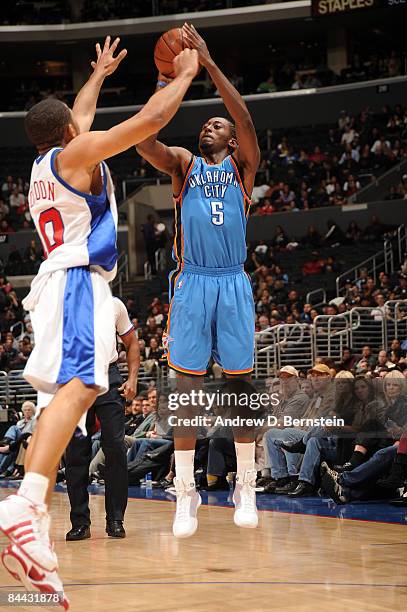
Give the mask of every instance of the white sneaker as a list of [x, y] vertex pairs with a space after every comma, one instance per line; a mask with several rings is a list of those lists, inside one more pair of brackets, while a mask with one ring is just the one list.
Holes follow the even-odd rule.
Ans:
[[178, 538], [186, 538], [192, 536], [196, 531], [198, 526], [197, 511], [201, 503], [201, 499], [200, 495], [196, 490], [194, 482], [186, 483], [182, 479], [174, 478], [177, 499], [176, 506], [176, 512], [173, 524], [173, 535]]
[[243, 478], [239, 475], [236, 476], [236, 483], [233, 496], [233, 501], [235, 505], [234, 522], [238, 527], [255, 528], [258, 526], [258, 516], [256, 504], [256, 493], [255, 489], [256, 485], [256, 470], [250, 470], [245, 472]]
[[2, 563], [6, 570], [18, 581], [22, 582], [25, 588], [29, 591], [38, 591], [41, 593], [57, 596], [57, 600], [53, 598], [52, 604], [58, 602], [65, 610], [69, 610], [69, 599], [64, 595], [63, 585], [56, 570], [49, 572], [45, 570], [39, 570], [24, 554], [16, 545], [11, 544], [2, 552]]
[[45, 570], [52, 573], [58, 566], [57, 558], [50, 544], [49, 536], [50, 518], [45, 504], [36, 504], [22, 496], [14, 494], [0, 502], [0, 530], [8, 537], [12, 544], [15, 544], [36, 567], [39, 570]]

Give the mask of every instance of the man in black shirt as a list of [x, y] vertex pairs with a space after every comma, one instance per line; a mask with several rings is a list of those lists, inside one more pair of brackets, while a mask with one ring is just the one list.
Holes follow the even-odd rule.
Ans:
[[126, 509], [128, 496], [127, 458], [124, 440], [125, 432], [125, 414], [123, 400], [133, 400], [140, 360], [138, 341], [124, 305], [118, 298], [113, 298], [115, 311], [116, 331], [126, 350], [128, 369], [128, 379], [124, 384], [117, 365], [118, 354], [112, 355], [109, 371], [109, 391], [97, 399], [87, 414], [86, 424], [88, 436], [74, 435], [66, 449], [66, 477], [68, 494], [71, 506], [70, 516], [72, 528], [66, 535], [66, 540], [71, 541], [82, 540], [91, 537], [88, 486], [92, 444], [90, 433], [94, 427], [96, 416], [101, 424], [101, 445], [106, 458], [105, 481], [106, 531], [109, 537], [124, 538], [126, 534], [123, 525], [124, 514]]

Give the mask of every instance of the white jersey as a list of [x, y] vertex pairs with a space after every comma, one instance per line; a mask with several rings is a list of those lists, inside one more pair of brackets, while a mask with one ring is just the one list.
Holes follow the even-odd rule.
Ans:
[[[115, 322], [115, 327], [117, 336], [122, 337], [134, 331], [134, 327], [129, 318], [129, 316], [126, 308], [122, 301], [118, 297], [113, 297], [113, 302]], [[117, 347], [114, 351], [110, 363], [116, 362], [118, 359]]]
[[62, 149], [54, 148], [36, 158], [32, 168], [29, 195], [30, 212], [41, 240], [46, 259], [41, 265], [37, 276], [32, 285], [31, 292], [25, 300], [24, 307], [30, 311], [34, 308], [42, 289], [43, 277], [55, 271], [84, 266], [90, 266], [91, 270], [99, 272], [109, 283], [115, 277], [117, 257], [117, 209], [112, 180], [106, 164], [101, 163], [101, 171], [103, 178], [103, 188], [100, 195], [82, 193], [72, 187], [57, 174], [55, 161], [56, 157]]
[[103, 186], [100, 196], [82, 193], [72, 187], [57, 174], [55, 160], [61, 148], [54, 148], [35, 159], [32, 170], [29, 195], [30, 212], [41, 239], [46, 257], [31, 285], [31, 292], [23, 301], [24, 308], [30, 310], [35, 338], [35, 346], [25, 367], [24, 376], [34, 388], [44, 393], [55, 393], [60, 386], [77, 377], [85, 384], [97, 387], [100, 395], [109, 389], [109, 364], [115, 349], [115, 322], [113, 302], [109, 284], [116, 274], [117, 249], [116, 245], [117, 211], [112, 181], [106, 164], [101, 164]]

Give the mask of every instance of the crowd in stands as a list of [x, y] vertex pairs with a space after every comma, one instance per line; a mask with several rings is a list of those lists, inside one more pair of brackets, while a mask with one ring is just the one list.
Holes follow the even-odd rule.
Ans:
[[16, 4], [13, 0], [4, 0], [0, 13], [0, 21], [3, 25], [48, 23], [100, 21], [154, 16], [187, 12], [193, 12], [258, 5], [270, 3], [270, 0], [166, 0], [135, 2], [131, 0], [86, 0], [73, 2], [61, 0], [38, 0], [34, 3], [22, 0]]
[[[320, 488], [340, 505], [355, 500], [392, 499], [407, 477], [406, 461], [407, 399], [407, 342], [402, 338], [378, 349], [366, 344], [360, 353], [344, 347], [340, 361], [334, 363], [331, 359], [318, 359], [311, 370], [298, 371], [291, 366], [282, 367], [277, 378], [267, 378], [261, 383], [268, 392], [278, 394], [279, 404], [268, 413], [281, 420], [286, 416], [305, 420], [297, 427], [280, 426], [258, 430], [257, 439], [258, 493], [287, 495], [293, 498], [316, 495]], [[135, 300], [128, 298], [126, 305], [139, 341], [142, 366], [153, 378], [126, 407], [126, 440], [130, 483], [138, 485], [150, 471], [158, 485], [171, 491], [174, 473], [173, 452], [173, 430], [168, 425], [168, 396], [153, 382], [158, 369], [165, 361], [162, 340], [169, 309], [168, 303], [156, 297], [149, 305], [147, 318], [140, 316]], [[278, 263], [278, 257], [286, 247], [278, 240], [274, 247], [261, 243], [251, 247], [247, 270], [252, 278], [256, 307], [258, 331], [281, 323], [312, 322], [319, 313], [334, 315], [357, 305], [373, 307], [372, 316], [387, 316], [385, 301], [393, 299], [407, 299], [407, 257], [395, 274], [380, 273], [376, 281], [362, 268], [356, 281], [349, 279], [342, 299], [315, 308], [304, 302], [304, 296]], [[11, 284], [5, 276], [0, 276], [0, 370], [23, 369], [34, 344], [33, 333], [29, 315], [24, 312]], [[197, 446], [196, 473], [198, 484], [211, 490], [226, 488], [236, 468], [232, 431], [228, 426], [216, 426], [217, 408], [211, 414], [214, 426], [201, 433]], [[24, 453], [32, 433], [32, 406], [23, 406], [24, 416], [11, 426], [0, 443], [0, 467], [3, 477], [21, 479]], [[103, 483], [104, 457], [100, 445], [100, 431], [93, 435], [93, 459], [90, 469], [90, 478]], [[308, 419], [340, 417], [345, 425], [311, 426]], [[220, 371], [212, 367], [209, 372], [215, 384], [224, 385]], [[333, 258], [324, 263], [327, 274], [335, 272], [335, 262]], [[364, 238], [370, 239], [378, 229], [373, 222]], [[394, 500], [394, 504], [407, 504], [407, 497]], [[125, 352], [119, 348], [119, 360], [125, 362]], [[65, 477], [62, 469], [60, 479]]]
[[[342, 70], [340, 74], [336, 74], [327, 68], [324, 54], [319, 54], [318, 45], [308, 44], [303, 43], [305, 48], [302, 57], [295, 61], [291, 59], [281, 58], [273, 61], [268, 74], [257, 86], [257, 93], [272, 93], [277, 91], [298, 90], [350, 83], [399, 76], [405, 73], [405, 68], [402, 61], [404, 57], [403, 53], [394, 50], [380, 54], [374, 53], [355, 54], [349, 65]], [[244, 84], [242, 76], [240, 81], [242, 88]]]
[[[257, 408], [256, 418], [263, 417], [263, 425], [257, 426], [256, 439], [257, 490], [259, 494], [285, 495], [293, 499], [320, 494], [331, 497], [338, 505], [355, 501], [390, 500], [394, 505], [407, 506], [407, 344], [394, 339], [390, 347], [400, 356], [397, 363], [388, 360], [384, 349], [375, 355], [368, 345], [352, 362], [346, 355], [338, 365], [327, 359], [318, 359], [309, 371], [299, 371], [291, 365], [282, 367], [277, 378], [265, 380], [261, 391], [274, 400]], [[174, 463], [173, 429], [169, 423], [169, 394], [152, 386], [125, 405], [127, 462], [130, 485], [140, 485], [148, 473], [154, 478], [154, 485], [173, 493]], [[195, 464], [196, 485], [209, 491], [229, 488], [236, 470], [236, 460], [232, 428], [217, 418], [221, 415], [225, 416], [224, 407], [217, 406], [205, 412], [206, 426], [199, 431]], [[33, 419], [34, 407], [29, 401], [23, 405], [23, 417], [10, 426], [0, 444], [0, 477], [17, 480], [22, 478], [25, 453], [35, 426]], [[91, 482], [104, 484], [105, 457], [100, 446], [100, 430], [92, 435], [92, 459], [89, 476]], [[250, 394], [250, 399], [258, 402], [258, 389], [248, 384], [244, 392]], [[229, 383], [223, 382], [220, 389], [230, 393]], [[65, 479], [63, 461], [58, 480]], [[400, 497], [399, 490], [404, 487], [404, 494]]]
[[402, 179], [399, 184], [390, 187], [388, 196], [385, 199], [392, 200], [407, 199], [407, 174], [402, 176]]
[[1, 186], [0, 199], [0, 234], [9, 234], [21, 229], [31, 229], [34, 227], [32, 222], [28, 204], [28, 196], [29, 183], [21, 177], [15, 178], [9, 175], [5, 177]]
[[[334, 364], [327, 360], [320, 360], [306, 373], [300, 373], [289, 365], [280, 369], [278, 385], [273, 387], [273, 392], [278, 392], [281, 398], [278, 415], [282, 423], [287, 423], [286, 417], [298, 419], [301, 426], [271, 427], [260, 440], [264, 451], [264, 466], [258, 484], [260, 490], [267, 493], [287, 495], [292, 498], [314, 496], [322, 485], [323, 492], [340, 504], [354, 501], [396, 498], [397, 492], [407, 478], [407, 457], [405, 447], [401, 442], [407, 435], [407, 391], [405, 350], [400, 349], [400, 341], [393, 341], [393, 346], [403, 355], [398, 365], [380, 365], [380, 356], [374, 355], [367, 346], [363, 349], [366, 356], [360, 355], [360, 360], [369, 361], [368, 367], [359, 372], [356, 360], [354, 368], [343, 369], [342, 364]], [[327, 416], [341, 418], [341, 422], [318, 426], [312, 424], [312, 420]], [[400, 445], [403, 456], [399, 456]]]
[[[307, 130], [276, 133], [272, 135], [272, 145], [270, 150], [263, 152], [261, 164], [253, 193], [254, 213], [261, 215], [269, 215], [275, 212], [305, 210], [316, 207], [344, 205], [366, 184], [374, 178], [407, 158], [407, 109], [398, 104], [395, 108], [384, 106], [379, 113], [374, 113], [368, 108], [363, 109], [358, 116], [350, 116], [346, 111], [342, 112], [336, 125], [327, 126], [325, 130], [313, 130], [312, 147], [307, 146]], [[407, 182], [407, 175], [399, 186], [391, 190], [392, 199], [405, 197]]]
[[[366, 107], [355, 117], [343, 110], [336, 124], [322, 128], [317, 127], [272, 132], [271, 148], [263, 150], [261, 162], [252, 196], [253, 205], [250, 213], [258, 215], [269, 215], [275, 212], [289, 212], [329, 206], [345, 205], [364, 186], [376, 177], [407, 158], [407, 108], [399, 104], [393, 108], [385, 106], [377, 113]], [[22, 229], [31, 229], [33, 226], [29, 210], [27, 197], [29, 185], [27, 180], [28, 168], [24, 177], [5, 176], [1, 185], [0, 200], [0, 234], [9, 234]], [[161, 175], [143, 159], [137, 156], [128, 167], [134, 168], [132, 176], [141, 180]], [[391, 187], [387, 199], [404, 199], [407, 194], [407, 175], [403, 175], [400, 185]], [[118, 172], [112, 174], [116, 184], [120, 189], [120, 169], [118, 165]]]
[[[317, 250], [310, 251], [310, 260], [304, 263], [301, 271], [291, 279], [278, 263], [278, 252], [290, 246], [289, 238], [285, 234], [282, 228], [277, 228], [275, 238], [268, 245], [264, 241], [250, 249], [247, 269], [251, 275], [255, 301], [257, 331], [285, 323], [312, 323], [319, 314], [331, 315], [343, 313], [357, 306], [383, 309], [383, 304], [389, 300], [407, 299], [407, 257], [399, 271], [391, 275], [383, 271], [378, 276], [376, 282], [366, 269], [361, 269], [358, 280], [345, 279], [345, 294], [333, 302], [321, 305], [316, 308], [306, 301], [301, 289], [305, 285], [304, 278], [313, 274], [321, 274], [337, 276], [340, 271], [340, 264], [333, 255], [322, 257]], [[351, 223], [346, 234], [333, 222], [324, 238], [311, 226], [303, 242], [316, 249], [324, 243], [339, 245], [351, 241], [359, 242], [375, 238], [375, 233], [381, 225], [379, 219], [373, 218], [372, 223], [362, 232], [355, 223]]]
[[[326, 50], [317, 49], [311, 56], [291, 53], [291, 59], [287, 59], [288, 49], [280, 48], [273, 62], [268, 69], [260, 65], [258, 69], [246, 72], [238, 69], [226, 68], [227, 77], [242, 94], [247, 95], [325, 87], [401, 75], [406, 72], [402, 58], [403, 54], [395, 51], [383, 52], [381, 57], [375, 55], [366, 57], [363, 65], [367, 67], [365, 71], [356, 71], [348, 67], [338, 75], [326, 67]], [[71, 76], [53, 76], [38, 73], [35, 79], [30, 76], [20, 78], [17, 82], [10, 83], [2, 99], [2, 110], [27, 110], [40, 100], [49, 97], [55, 97], [72, 106], [75, 96]], [[155, 74], [148, 72], [135, 84], [133, 75], [124, 71], [117, 76], [113, 84], [102, 89], [98, 103], [98, 107], [121, 106], [133, 104], [143, 104], [151, 93]], [[209, 98], [219, 95], [212, 83], [203, 73], [201, 79], [187, 92], [187, 99]], [[146, 70], [151, 69], [150, 65], [146, 63]], [[300, 56], [297, 60], [294, 55]]]
[[[250, 274], [254, 295], [256, 315], [256, 330], [260, 331], [283, 323], [312, 323], [318, 314], [333, 314], [342, 313], [356, 306], [382, 308], [387, 300], [407, 299], [407, 257], [399, 270], [392, 275], [380, 271], [376, 280], [363, 268], [357, 281], [346, 280], [346, 291], [341, 299], [315, 307], [306, 302], [307, 278], [318, 273], [326, 276], [325, 285], [336, 278], [345, 264], [338, 255], [337, 249], [323, 247], [339, 247], [347, 244], [374, 243], [383, 239], [387, 232], [390, 237], [395, 228], [384, 224], [374, 215], [369, 225], [362, 230], [353, 220], [345, 233], [334, 221], [328, 222], [326, 234], [322, 235], [311, 225], [303, 238], [289, 237], [281, 226], [277, 226], [274, 236], [270, 240], [249, 244], [246, 271]], [[25, 313], [13, 287], [5, 273], [0, 271], [0, 331], [2, 335], [0, 346], [0, 370], [22, 369], [32, 349], [33, 337], [29, 314]], [[138, 337], [143, 367], [147, 373], [156, 372], [157, 364], [163, 363], [163, 334], [166, 327], [169, 305], [164, 299], [157, 297], [150, 302], [147, 313], [139, 312], [135, 299], [129, 298], [125, 303]], [[15, 248], [10, 254], [4, 270], [10, 275], [35, 273], [43, 259], [33, 239], [23, 255]], [[280, 259], [283, 255], [290, 255], [294, 260], [298, 249], [307, 256], [301, 269], [288, 273], [281, 264]], [[162, 246], [163, 233], [152, 217], [145, 227], [146, 241], [153, 240], [154, 245]], [[125, 352], [120, 355], [121, 361], [125, 361]], [[146, 232], [151, 226], [151, 236]]]

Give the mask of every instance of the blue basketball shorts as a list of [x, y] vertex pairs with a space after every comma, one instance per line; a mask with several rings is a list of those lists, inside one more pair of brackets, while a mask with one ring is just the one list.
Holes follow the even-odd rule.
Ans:
[[230, 268], [206, 268], [185, 264], [183, 269], [174, 279], [174, 272], [170, 278], [170, 295], [172, 295], [167, 328], [167, 356], [170, 367], [183, 373], [199, 375], [205, 374], [211, 355], [227, 374], [242, 374], [251, 372], [253, 368], [254, 352], [255, 313], [253, 295], [250, 281], [242, 266], [237, 266]]
[[114, 306], [108, 282], [97, 272], [84, 266], [54, 271], [45, 283], [35, 308], [30, 311], [35, 337], [35, 345], [24, 370], [24, 377], [36, 390], [49, 394], [55, 394], [61, 385], [65, 384], [74, 378], [78, 378], [86, 385], [96, 385], [99, 389], [99, 394], [105, 394], [109, 388], [108, 370], [115, 348], [115, 327]]

